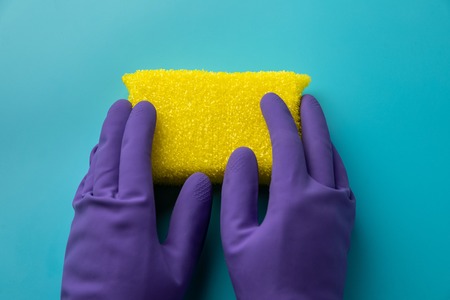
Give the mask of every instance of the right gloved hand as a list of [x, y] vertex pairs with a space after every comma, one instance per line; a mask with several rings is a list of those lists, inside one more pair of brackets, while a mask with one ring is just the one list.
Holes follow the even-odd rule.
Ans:
[[272, 144], [273, 163], [268, 210], [264, 221], [259, 226], [257, 221], [258, 176], [257, 162], [254, 153], [246, 147], [236, 149], [230, 157], [226, 169], [222, 190], [221, 227], [222, 242], [229, 271], [237, 299], [339, 299], [343, 297], [348, 252], [355, 214], [355, 199], [350, 189], [345, 169], [340, 157], [331, 142], [326, 122], [319, 104], [312, 96], [306, 95], [302, 97], [301, 108], [302, 129], [303, 135], [301, 139], [291, 115], [284, 102], [276, 95], [271, 93], [264, 96], [261, 102], [261, 108], [269, 130]]

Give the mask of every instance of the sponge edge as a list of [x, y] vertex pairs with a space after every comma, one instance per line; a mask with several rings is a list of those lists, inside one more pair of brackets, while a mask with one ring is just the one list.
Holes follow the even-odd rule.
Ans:
[[300, 122], [299, 109], [301, 92], [310, 82], [310, 76], [287, 71], [273, 72], [243, 72], [239, 73], [211, 72], [196, 70], [139, 70], [132, 74], [125, 74], [122, 79], [129, 92], [129, 100], [133, 106], [142, 101], [149, 101], [156, 107], [157, 119], [152, 152], [152, 168], [154, 182], [160, 184], [181, 184], [194, 172], [203, 172], [215, 183], [222, 183], [227, 161], [232, 152], [238, 147], [245, 146], [253, 150], [258, 162], [260, 184], [269, 184], [272, 162], [272, 151], [269, 133], [259, 106], [262, 96], [268, 92], [274, 92], [284, 100], [300, 130]]

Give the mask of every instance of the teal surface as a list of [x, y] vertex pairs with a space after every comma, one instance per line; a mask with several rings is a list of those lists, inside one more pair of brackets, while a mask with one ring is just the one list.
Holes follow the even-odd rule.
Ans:
[[[450, 120], [450, 0], [313, 1], [218, 0], [76, 1], [20, 1], [0, 0], [0, 299], [55, 299], [59, 297], [64, 252], [72, 215], [71, 200], [78, 184], [87, 169], [90, 149], [96, 143], [107, 108], [117, 99], [127, 97], [127, 92], [121, 81], [122, 74], [140, 69], [178, 68], [231, 71], [290, 70], [311, 75], [313, 81], [306, 91], [315, 95], [322, 104], [329, 123], [332, 138], [346, 164], [357, 202], [357, 216], [350, 255], [345, 299], [450, 299]], [[234, 295], [223, 257], [219, 235], [220, 188], [216, 188], [212, 221], [200, 264], [188, 293], [188, 299], [233, 299]], [[164, 230], [177, 189], [162, 190], [158, 192], [161, 225]]]

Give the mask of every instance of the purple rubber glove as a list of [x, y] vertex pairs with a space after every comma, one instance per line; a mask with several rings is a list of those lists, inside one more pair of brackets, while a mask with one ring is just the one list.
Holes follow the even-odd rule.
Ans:
[[238, 299], [342, 299], [346, 273], [347, 256], [355, 214], [355, 200], [351, 191], [342, 161], [331, 143], [326, 122], [319, 104], [312, 96], [306, 95], [302, 98], [301, 107], [302, 131], [303, 135], [301, 140], [290, 112], [284, 103], [277, 95], [271, 93], [265, 95], [261, 101], [261, 108], [270, 133], [273, 155], [273, 164], [269, 203], [265, 219], [258, 226], [257, 213], [258, 189], [258, 170], [255, 155], [250, 149], [244, 147], [236, 149], [230, 157], [227, 166], [222, 191], [221, 226], [222, 242], [229, 271], [236, 295]]
[[150, 102], [141, 102], [132, 109], [130, 103], [125, 100], [118, 100], [110, 109], [104, 123], [98, 146], [92, 151], [89, 171], [78, 188], [73, 203], [75, 213], [66, 250], [64, 265], [61, 297], [65, 299], [182, 299], [201, 251], [209, 222], [211, 209], [211, 184], [207, 176], [197, 172], [188, 178], [181, 190], [172, 215], [168, 236], [163, 245], [159, 242], [157, 233], [154, 197], [151, 168], [151, 153], [153, 136], [156, 123], [156, 110]]

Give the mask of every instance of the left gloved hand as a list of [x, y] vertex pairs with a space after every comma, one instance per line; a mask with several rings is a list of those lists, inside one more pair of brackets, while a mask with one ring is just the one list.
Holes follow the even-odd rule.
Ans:
[[61, 299], [179, 299], [183, 297], [192, 273], [201, 251], [209, 222], [211, 209], [211, 184], [207, 176], [197, 172], [187, 179], [180, 193], [173, 212], [168, 237], [163, 244], [159, 243], [156, 227], [156, 220], [151, 167], [151, 153], [153, 136], [156, 123], [156, 110], [150, 102], [141, 102], [132, 109], [130, 103], [125, 100], [118, 100], [110, 109], [103, 126], [98, 146], [93, 148], [89, 171], [78, 188], [73, 203], [75, 214], [69, 236], [64, 264]]

